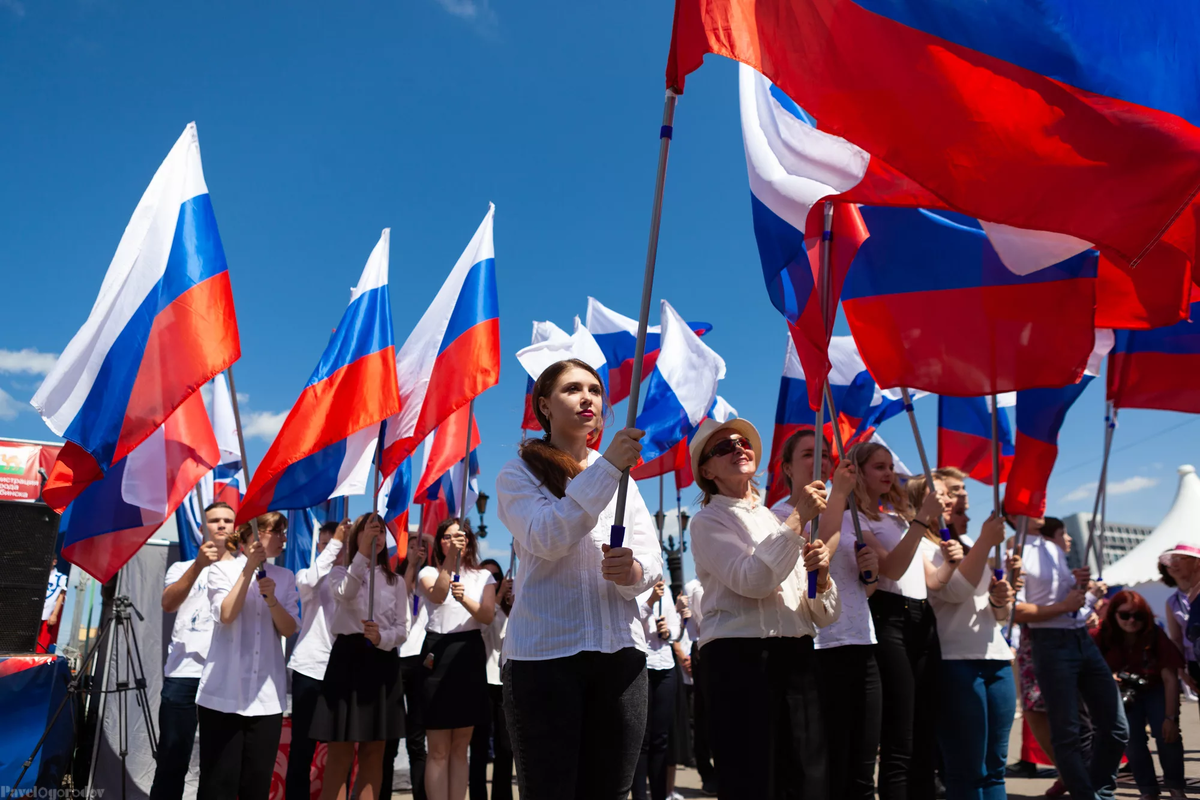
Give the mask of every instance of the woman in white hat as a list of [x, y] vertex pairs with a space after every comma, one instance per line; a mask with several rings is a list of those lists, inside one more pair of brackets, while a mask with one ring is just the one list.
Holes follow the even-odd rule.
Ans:
[[[813, 633], [837, 620], [841, 609], [837, 587], [828, 572], [832, 543], [805, 540], [802, 531], [824, 509], [824, 483], [816, 480], [796, 497], [796, 506], [783, 523], [761, 502], [755, 478], [762, 446], [758, 432], [748, 421], [736, 419], [721, 423], [706, 419], [690, 443], [691, 466], [698, 486], [703, 492], [702, 507], [692, 520], [693, 548], [697, 574], [704, 588], [702, 604], [703, 652], [711, 686], [710, 735], [717, 758], [719, 797], [762, 799], [798, 795], [814, 800], [829, 797], [826, 752], [813, 649]], [[807, 571], [817, 572], [816, 598], [807, 597]]]
[[1188, 683], [1195, 692], [1200, 684], [1200, 666], [1197, 662], [1197, 653], [1193, 642], [1185, 636], [1193, 590], [1200, 589], [1200, 547], [1183, 542], [1160, 556], [1160, 572], [1164, 573], [1163, 581], [1178, 590], [1168, 598], [1166, 605], [1166, 616], [1170, 638], [1183, 652], [1186, 662], [1186, 669], [1180, 676], [1181, 681]]

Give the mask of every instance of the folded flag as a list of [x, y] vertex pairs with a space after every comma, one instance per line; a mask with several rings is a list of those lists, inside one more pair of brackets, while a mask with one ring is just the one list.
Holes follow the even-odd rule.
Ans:
[[1097, 255], [1090, 250], [1050, 266], [1030, 265], [1031, 271], [1017, 272], [1001, 259], [993, 242], [975, 220], [925, 210], [863, 207], [862, 213], [871, 231], [847, 277], [842, 299], [846, 318], [867, 366], [880, 386], [917, 388], [943, 395], [972, 396], [1075, 383], [1082, 374], [1092, 349]]
[[[632, 469], [630, 475], [635, 480], [644, 480], [674, 472], [674, 480], [677, 489], [686, 488], [694, 482], [688, 446], [698, 427], [688, 432], [687, 437], [655, 459]], [[739, 417], [737, 411], [722, 396], [717, 396], [712, 408], [706, 416], [720, 422]]]
[[[537, 345], [552, 338], [568, 339], [569, 335], [551, 321], [534, 321], [531, 345]], [[541, 431], [541, 425], [537, 420], [532, 407], [532, 392], [535, 381], [534, 377], [528, 376], [526, 384], [522, 430]]]
[[1046, 510], [1046, 490], [1058, 453], [1057, 440], [1067, 412], [1095, 377], [1113, 344], [1113, 332], [1099, 328], [1095, 335], [1095, 347], [1084, 375], [1078, 383], [1063, 387], [1024, 390], [1016, 393], [1016, 429], [1015, 452], [1005, 491], [1004, 506], [1006, 513], [1041, 518]]
[[485, 217], [434, 299], [396, 356], [396, 368], [400, 389], [400, 411], [388, 422], [382, 465], [384, 475], [389, 474], [450, 415], [498, 381], [500, 366], [499, 320], [493, 237], [494, 205], [490, 204]]
[[705, 344], [668, 302], [663, 299], [660, 306], [662, 337], [661, 349], [649, 379], [642, 408], [634, 425], [644, 431], [641, 456], [644, 462], [652, 462], [686, 439], [712, 409], [717, 397], [717, 384], [725, 375], [725, 363], [719, 355]]
[[156, 431], [197, 389], [240, 357], [240, 346], [226, 262], [203, 173], [196, 126], [189, 123], [151, 180], [123, 234], [88, 319], [71, 340], [31, 401], [52, 431], [68, 440], [51, 470], [43, 492], [43, 500], [58, 512]]
[[382, 421], [397, 412], [400, 403], [396, 380], [394, 340], [388, 291], [390, 229], [384, 229], [368, 260], [349, 303], [318, 364], [252, 478], [237, 517], [239, 524], [270, 510], [312, 507], [333, 497], [365, 492]]
[[1190, 319], [1162, 328], [1138, 331], [1115, 331], [1115, 343], [1109, 360], [1107, 396], [1116, 408], [1137, 408], [1170, 410], [1188, 413], [1200, 413], [1200, 321], [1200, 290], [1193, 289]]
[[[627, 398], [631, 390], [633, 366], [636, 348], [637, 321], [608, 309], [594, 298], [589, 297], [585, 326], [591, 333], [605, 355], [609, 370], [608, 394], [611, 403], [616, 404]], [[659, 354], [661, 329], [657, 326], [647, 328], [642, 376], [644, 381], [653, 370]], [[713, 328], [710, 324], [703, 322], [687, 322], [687, 327], [699, 336], [703, 336]]]
[[63, 535], [62, 555], [102, 583], [113, 577], [167, 519], [173, 515], [201, 478], [213, 468], [218, 458], [218, 447], [200, 395], [194, 392], [170, 417], [131, 453], [113, 465], [101, 479], [89, 483], [69, 505], [61, 518], [60, 531]]
[[552, 323], [535, 323], [535, 325], [544, 325], [553, 326], [553, 331], [540, 341], [518, 351], [517, 358], [533, 382], [547, 368], [557, 362], [570, 359], [581, 360], [596, 370], [607, 388], [609, 369], [605, 354], [596, 339], [578, 317], [575, 317], [573, 333], [568, 335]]
[[[938, 467], [952, 466], [962, 470], [972, 478], [988, 485], [993, 483], [991, 424], [991, 397], [961, 397], [939, 396], [938, 401]], [[1001, 410], [998, 420], [998, 435], [1000, 446], [1000, 484], [1008, 479], [1015, 453], [1011, 427], [1007, 413]], [[997, 397], [1000, 409], [1014, 405], [1016, 401], [1014, 392]]]
[[212, 475], [212, 502], [225, 502], [236, 512], [239, 508], [246, 486], [237, 431], [236, 418], [226, 376], [222, 373], [213, 379], [210, 415], [220, 451], [221, 463], [214, 468]]

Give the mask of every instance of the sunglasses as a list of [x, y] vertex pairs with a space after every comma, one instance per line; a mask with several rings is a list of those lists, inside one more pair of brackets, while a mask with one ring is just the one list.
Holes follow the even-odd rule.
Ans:
[[707, 452], [702, 460], [702, 463], [712, 458], [725, 456], [733, 453], [736, 449], [740, 449], [746, 452], [753, 452], [753, 448], [749, 439], [745, 437], [736, 437], [722, 440]]
[[1142, 612], [1136, 612], [1118, 611], [1117, 615], [1120, 620], [1125, 621], [1135, 620], [1141, 622], [1145, 622], [1146, 618], [1145, 614]]

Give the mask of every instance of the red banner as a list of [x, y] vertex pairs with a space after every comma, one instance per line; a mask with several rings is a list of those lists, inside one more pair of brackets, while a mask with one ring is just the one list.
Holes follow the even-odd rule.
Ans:
[[0, 500], [36, 502], [40, 494], [41, 480], [38, 470], [42, 469], [48, 474], [57, 457], [60, 445], [4, 440], [0, 440]]

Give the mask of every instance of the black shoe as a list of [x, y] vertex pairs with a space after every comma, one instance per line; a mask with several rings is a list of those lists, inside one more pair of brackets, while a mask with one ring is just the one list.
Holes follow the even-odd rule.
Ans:
[[715, 781], [710, 781], [702, 783], [701, 792], [704, 796], [713, 797], [717, 796], [718, 792]]
[[1037, 777], [1037, 765], [1031, 762], [1025, 761], [1021, 761], [1010, 765], [1006, 769], [1006, 776], [1011, 777], [1025, 779], [1032, 779]]

